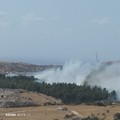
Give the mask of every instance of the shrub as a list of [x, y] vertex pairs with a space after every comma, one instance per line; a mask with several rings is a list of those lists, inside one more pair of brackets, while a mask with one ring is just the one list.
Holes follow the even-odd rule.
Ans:
[[114, 120], [120, 120], [120, 113], [116, 113], [114, 116]]

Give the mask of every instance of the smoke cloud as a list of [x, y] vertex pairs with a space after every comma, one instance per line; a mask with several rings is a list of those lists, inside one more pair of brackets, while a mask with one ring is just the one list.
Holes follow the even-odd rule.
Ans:
[[110, 91], [115, 90], [117, 93], [120, 100], [120, 62], [115, 62], [97, 63], [89, 63], [78, 61], [70, 61], [65, 63], [62, 69], [52, 69], [39, 73], [36, 74], [35, 77], [41, 80], [43, 80], [48, 83], [55, 83], [59, 82], [70, 83], [75, 83], [79, 85], [81, 85], [85, 83], [92, 86], [96, 86], [94, 85], [100, 86], [109, 90]]

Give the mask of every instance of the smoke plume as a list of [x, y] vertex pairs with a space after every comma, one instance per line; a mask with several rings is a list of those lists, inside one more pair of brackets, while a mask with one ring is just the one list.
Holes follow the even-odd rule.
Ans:
[[35, 77], [40, 78], [38, 79], [43, 80], [48, 83], [55, 83], [59, 82], [70, 83], [75, 83], [79, 85], [86, 84], [93, 86], [95, 85], [100, 86], [109, 90], [110, 91], [115, 90], [117, 93], [120, 100], [120, 62], [114, 62], [96, 63], [89, 63], [77, 61], [70, 61], [65, 63], [62, 69], [52, 69], [36, 74]]

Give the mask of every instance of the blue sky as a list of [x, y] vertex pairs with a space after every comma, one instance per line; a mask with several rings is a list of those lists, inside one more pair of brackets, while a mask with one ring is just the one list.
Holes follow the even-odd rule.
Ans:
[[19, 61], [34, 63], [41, 64], [61, 64], [67, 61], [77, 59], [84, 61], [95, 61], [95, 56], [96, 50], [101, 61], [120, 60], [120, 12], [120, 1], [118, 0], [112, 1], [114, 0], [0, 0], [0, 60]]

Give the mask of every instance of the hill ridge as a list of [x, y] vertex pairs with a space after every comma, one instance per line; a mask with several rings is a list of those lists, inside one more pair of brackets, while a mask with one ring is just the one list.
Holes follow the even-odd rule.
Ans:
[[12, 73], [21, 72], [39, 72], [49, 69], [53, 68], [57, 69], [58, 68], [62, 68], [62, 66], [60, 65], [39, 65], [27, 63], [21, 62], [8, 62], [0, 61], [0, 74]]

